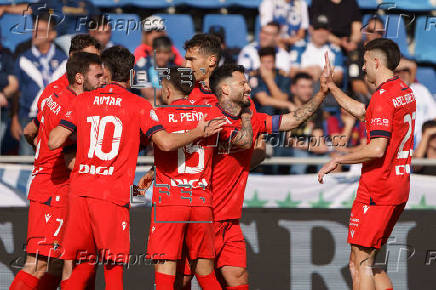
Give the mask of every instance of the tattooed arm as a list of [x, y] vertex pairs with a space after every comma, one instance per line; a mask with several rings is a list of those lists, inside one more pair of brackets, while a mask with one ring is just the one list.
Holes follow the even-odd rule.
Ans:
[[250, 149], [253, 143], [253, 133], [251, 121], [251, 113], [248, 107], [247, 109], [243, 109], [243, 111], [241, 115], [241, 128], [233, 138], [231, 142], [233, 146], [237, 146], [238, 148], [245, 149]]

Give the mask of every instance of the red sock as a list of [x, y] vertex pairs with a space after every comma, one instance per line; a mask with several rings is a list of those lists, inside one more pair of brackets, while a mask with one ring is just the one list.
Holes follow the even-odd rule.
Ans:
[[243, 285], [232, 287], [226, 287], [227, 290], [248, 290], [249, 288], [248, 284], [244, 285]]
[[66, 290], [85, 289], [88, 285], [91, 280], [92, 282], [95, 275], [95, 267], [94, 263], [85, 262], [76, 265], [73, 269], [73, 271], [69, 279], [65, 280], [61, 282], [61, 289]]
[[173, 290], [174, 288], [175, 279], [175, 275], [169, 275], [165, 274], [155, 271], [155, 283], [156, 287], [155, 290]]
[[215, 273], [213, 270], [210, 274], [202, 276], [198, 275], [196, 275], [196, 277], [202, 289], [207, 290], [220, 290], [222, 289], [221, 286], [216, 278]]
[[108, 265], [104, 265], [104, 270], [105, 282], [106, 286], [105, 289], [108, 290], [119, 290], [117, 289], [123, 290], [123, 267], [124, 266], [115, 264], [116, 265], [110, 264], [106, 264]]
[[38, 281], [39, 279], [26, 272], [22, 270], [20, 270], [15, 277], [9, 288], [11, 290], [26, 290], [37, 289]]
[[37, 289], [44, 290], [56, 290], [60, 282], [61, 278], [52, 274], [48, 273], [45, 273], [43, 277], [40, 278], [38, 282]]

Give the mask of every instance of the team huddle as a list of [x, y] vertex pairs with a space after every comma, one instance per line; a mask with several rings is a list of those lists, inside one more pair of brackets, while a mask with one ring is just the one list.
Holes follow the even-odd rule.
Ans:
[[393, 289], [385, 270], [373, 268], [376, 253], [387, 240], [407, 201], [410, 183], [410, 166], [416, 103], [412, 91], [392, 73], [399, 61], [398, 47], [390, 40], [380, 39], [367, 43], [364, 68], [369, 82], [379, 85], [368, 108], [350, 98], [336, 87], [327, 54], [318, 93], [304, 106], [287, 114], [272, 116], [257, 112], [250, 96], [251, 91], [243, 66], [233, 65], [218, 66], [221, 46], [219, 39], [209, 34], [198, 34], [185, 43], [185, 67], [169, 67], [161, 78], [163, 106], [153, 108], [149, 102], [129, 91], [135, 58], [126, 48], [115, 46], [101, 52], [98, 42], [87, 34], [73, 37], [65, 76], [47, 86], [38, 101], [38, 115], [25, 129], [26, 140], [35, 147], [35, 161], [28, 198], [30, 202], [26, 248], [26, 265], [16, 276], [9, 289], [71, 289], [95, 289], [95, 260], [104, 261], [105, 289], [123, 289], [123, 265], [128, 262], [130, 249], [130, 188], [134, 180], [137, 158], [140, 147], [153, 142], [154, 166], [139, 181], [139, 194], [152, 185], [153, 189], [151, 221], [145, 255], [155, 262], [155, 289], [191, 289], [191, 281], [194, 275], [202, 289], [249, 289], [245, 242], [239, 223], [249, 171], [261, 163], [266, 155], [266, 135], [299, 128], [317, 109], [330, 92], [342, 107], [356, 117], [365, 121], [369, 142], [363, 149], [337, 157], [323, 167], [319, 173], [319, 182], [339, 164], [364, 163], [358, 193], [352, 208], [348, 241], [351, 245], [350, 266], [354, 289]]

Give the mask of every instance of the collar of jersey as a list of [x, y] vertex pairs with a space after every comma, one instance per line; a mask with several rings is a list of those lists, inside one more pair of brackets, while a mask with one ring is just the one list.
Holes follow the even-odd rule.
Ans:
[[236, 120], [240, 118], [237, 116], [235, 116], [229, 113], [222, 108], [218, 102], [216, 105], [226, 117], [228, 117], [234, 120]]
[[107, 85], [111, 85], [118, 86], [118, 87], [124, 89], [125, 90], [127, 89], [116, 82], [112, 82]]
[[399, 77], [400, 76], [395, 76], [391, 78], [382, 83], [377, 87], [376, 91], [378, 91], [382, 86], [391, 81], [394, 81], [398, 79]]
[[78, 95], [68, 86], [67, 85], [67, 90], [68, 90], [73, 94], [76, 96]]

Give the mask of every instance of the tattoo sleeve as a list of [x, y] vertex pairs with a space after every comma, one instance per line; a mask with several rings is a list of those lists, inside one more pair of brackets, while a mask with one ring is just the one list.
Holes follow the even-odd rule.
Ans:
[[244, 113], [241, 117], [242, 128], [241, 126], [241, 128], [236, 135], [232, 140], [232, 145], [241, 148], [247, 149], [251, 148], [253, 141], [253, 133], [251, 121], [251, 117], [245, 114]]

